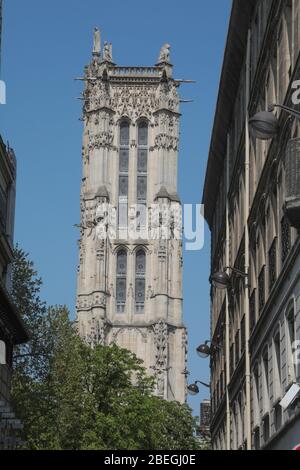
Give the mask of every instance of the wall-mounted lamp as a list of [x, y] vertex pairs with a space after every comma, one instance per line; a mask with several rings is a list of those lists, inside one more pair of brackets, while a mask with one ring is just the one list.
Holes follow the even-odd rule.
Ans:
[[228, 289], [231, 285], [232, 274], [230, 277], [229, 275], [226, 271], [230, 270], [231, 272], [239, 277], [242, 277], [247, 278], [248, 276], [249, 275], [240, 270], [235, 268], [230, 267], [226, 267], [224, 271], [222, 272], [217, 272], [211, 275], [210, 279], [210, 283], [217, 289], [219, 289], [223, 290]]
[[215, 343], [210, 341], [206, 341], [205, 343], [200, 345], [197, 349], [197, 353], [201, 358], [205, 358], [205, 359], [212, 355], [213, 351], [217, 349], [222, 349]]
[[270, 140], [278, 134], [279, 130], [279, 122], [277, 118], [273, 113], [275, 108], [279, 108], [298, 119], [300, 119], [300, 112], [294, 110], [294, 109], [281, 105], [276, 104], [272, 104], [267, 111], [263, 111], [259, 112], [252, 117], [249, 121], [249, 125], [251, 129], [253, 135], [257, 138], [261, 140]]
[[204, 386], [205, 387], [210, 389], [210, 384], [207, 384], [201, 381], [196, 381], [195, 383], [190, 385], [187, 387], [188, 391], [188, 393], [192, 396], [196, 396], [200, 391], [198, 385], [197, 385], [198, 383]]

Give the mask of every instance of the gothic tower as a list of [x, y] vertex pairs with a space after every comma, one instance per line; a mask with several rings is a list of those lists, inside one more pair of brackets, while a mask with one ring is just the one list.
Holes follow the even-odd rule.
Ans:
[[180, 202], [177, 192], [177, 168], [179, 137], [179, 109], [178, 82], [172, 78], [172, 67], [169, 57], [169, 44], [162, 47], [157, 66], [147, 67], [120, 67], [113, 63], [111, 44], [105, 43], [102, 51], [100, 32], [96, 27], [94, 35], [93, 59], [85, 69], [83, 101], [83, 174], [81, 192], [81, 220], [80, 259], [78, 271], [77, 304], [77, 321], [80, 335], [93, 346], [96, 343], [107, 345], [114, 343], [133, 352], [142, 359], [148, 371], [156, 377], [156, 394], [168, 400], [186, 401], [186, 367], [187, 335], [182, 320], [182, 252]]

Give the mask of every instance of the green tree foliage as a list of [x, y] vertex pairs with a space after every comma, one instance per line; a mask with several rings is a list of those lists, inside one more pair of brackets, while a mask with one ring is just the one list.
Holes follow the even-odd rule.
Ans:
[[189, 408], [176, 402], [167, 402], [152, 395], [153, 387], [153, 379], [148, 376], [139, 359], [133, 354], [114, 345], [110, 347], [98, 346], [92, 349], [80, 339], [69, 317], [69, 313], [65, 306], [48, 307], [39, 299], [41, 281], [27, 255], [17, 247], [13, 272], [13, 297], [31, 334], [30, 344], [16, 351], [12, 390], [16, 410], [24, 424], [24, 437], [27, 449], [44, 450], [120, 450], [196, 450], [199, 445], [194, 437], [195, 421]]

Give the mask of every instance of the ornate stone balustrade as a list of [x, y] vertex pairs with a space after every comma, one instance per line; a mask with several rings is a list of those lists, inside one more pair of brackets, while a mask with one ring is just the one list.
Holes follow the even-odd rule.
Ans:
[[146, 77], [155, 77], [160, 78], [162, 73], [162, 69], [159, 67], [139, 67], [126, 66], [122, 67], [114, 67], [110, 68], [109, 73], [110, 77], [135, 77], [139, 76]]

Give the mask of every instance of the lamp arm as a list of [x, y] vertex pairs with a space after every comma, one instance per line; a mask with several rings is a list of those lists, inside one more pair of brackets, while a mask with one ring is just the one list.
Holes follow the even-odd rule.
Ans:
[[210, 388], [212, 386], [209, 384], [205, 383], [201, 381], [196, 381], [195, 384], [199, 384], [198, 383], [206, 387], [206, 388]]
[[279, 108], [285, 111], [296, 118], [300, 120], [300, 112], [297, 111], [293, 109], [283, 105], [273, 104], [269, 106], [269, 111], [272, 112], [273, 112], [275, 108]]
[[206, 341], [207, 346], [209, 343], [210, 343], [212, 347], [218, 350], [222, 350], [221, 346], [217, 343], [214, 341]]
[[[228, 267], [226, 267], [225, 270], [230, 270], [234, 273], [246, 278], [249, 276], [248, 274], [236, 268]], [[300, 114], [299, 117], [300, 119]]]

